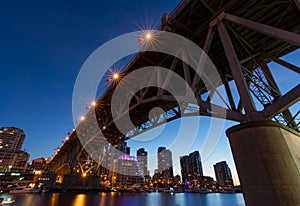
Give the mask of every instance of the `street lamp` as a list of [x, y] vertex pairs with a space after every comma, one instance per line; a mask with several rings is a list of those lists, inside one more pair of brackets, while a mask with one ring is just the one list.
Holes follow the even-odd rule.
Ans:
[[149, 30], [147, 33], [146, 31], [145, 38], [147, 41], [151, 40], [153, 36], [151, 32]]
[[116, 80], [118, 80], [120, 76], [119, 73], [114, 73], [113, 75], [113, 79]]

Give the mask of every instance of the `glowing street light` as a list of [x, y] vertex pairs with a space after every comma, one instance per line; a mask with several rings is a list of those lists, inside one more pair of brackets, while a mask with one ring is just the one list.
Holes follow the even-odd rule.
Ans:
[[96, 106], [96, 101], [94, 101], [90, 104], [94, 107]]
[[86, 177], [87, 175], [88, 174], [84, 173], [83, 172], [82, 177]]
[[118, 80], [119, 78], [119, 74], [118, 73], [114, 73], [113, 76], [113, 77], [114, 80]]
[[153, 36], [152, 37], [152, 33], [148, 31], [148, 32], [145, 33], [145, 38], [147, 41], [151, 40]]
[[80, 120], [83, 121], [85, 120], [85, 116], [81, 116]]
[[106, 126], [103, 126], [102, 129], [105, 130], [106, 128]]

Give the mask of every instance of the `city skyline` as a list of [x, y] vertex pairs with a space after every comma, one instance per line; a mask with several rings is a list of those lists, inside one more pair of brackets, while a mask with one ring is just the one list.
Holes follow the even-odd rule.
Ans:
[[[121, 152], [121, 156], [112, 155], [117, 161], [117, 171], [121, 171], [121, 174], [118, 178], [117, 182], [125, 182], [129, 179], [122, 174], [134, 174], [138, 167], [140, 172], [145, 177], [151, 174], [154, 175], [159, 174], [160, 178], [168, 179], [172, 179], [179, 174], [183, 182], [188, 180], [186, 175], [192, 175], [190, 180], [204, 176], [203, 171], [200, 154], [199, 151], [193, 151], [188, 155], [180, 156], [181, 173], [175, 175], [173, 171], [173, 160], [172, 151], [163, 146], [157, 147], [157, 164], [155, 168], [151, 168], [152, 172], [148, 171], [148, 152], [143, 148], [138, 149], [135, 156], [130, 156], [130, 152], [131, 148], [124, 142], [117, 145], [115, 148]], [[29, 157], [31, 155], [26, 153], [28, 157], [20, 164], [18, 159], [15, 158], [11, 159], [4, 158], [11, 152], [16, 152], [17, 156], [22, 148], [26, 136], [23, 130], [15, 127], [0, 128], [0, 151], [5, 154], [0, 159], [0, 169], [22, 169], [31, 168], [37, 170], [43, 170], [46, 165], [46, 159], [43, 157], [37, 158], [29, 162]], [[216, 171], [216, 167], [219, 163], [214, 164], [216, 179], [220, 179]], [[132, 181], [140, 181], [133, 177]], [[137, 161], [137, 165], [133, 164]], [[111, 157], [108, 157], [108, 162]], [[129, 164], [130, 166], [125, 166]], [[189, 159], [184, 160], [185, 158]], [[224, 161], [220, 163], [226, 162]]]

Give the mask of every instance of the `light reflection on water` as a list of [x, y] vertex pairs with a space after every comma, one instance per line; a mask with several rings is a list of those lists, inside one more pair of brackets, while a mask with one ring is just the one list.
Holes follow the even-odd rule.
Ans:
[[77, 206], [85, 206], [85, 201], [87, 200], [85, 200], [87, 195], [83, 194], [80, 194], [76, 195], [72, 205]]
[[115, 193], [91, 193], [83, 194], [69, 193], [23, 194], [17, 194], [13, 195], [7, 194], [1, 194], [0, 197], [3, 197], [4, 199], [11, 198], [15, 199], [15, 203], [11, 204], [13, 206], [142, 206], [169, 206], [167, 205], [177, 206], [245, 206], [244, 200], [242, 194], [201, 194], [179, 193], [172, 194], [158, 193], [137, 193], [129, 194]]
[[53, 193], [51, 197], [51, 206], [56, 206], [58, 203], [58, 198], [59, 194], [57, 193]]

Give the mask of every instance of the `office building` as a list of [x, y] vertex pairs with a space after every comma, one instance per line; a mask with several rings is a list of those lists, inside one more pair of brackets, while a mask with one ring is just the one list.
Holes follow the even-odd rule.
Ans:
[[3, 127], [1, 128], [0, 129], [0, 149], [5, 149], [15, 151], [21, 150], [25, 137], [23, 130], [13, 127]]
[[174, 178], [173, 171], [172, 154], [172, 152], [164, 147], [160, 147], [159, 146], [157, 155], [158, 165], [158, 172], [164, 180], [165, 179], [172, 179]]
[[26, 152], [21, 150], [25, 137], [23, 130], [13, 127], [3, 127], [1, 128], [0, 129], [0, 169], [26, 169], [27, 167], [27, 163], [30, 157], [30, 155]]
[[183, 181], [199, 181], [202, 176], [203, 176], [203, 172], [201, 160], [199, 151], [194, 151], [188, 155], [180, 157], [180, 162], [182, 178]]
[[145, 181], [141, 168], [140, 168], [136, 157], [127, 155], [121, 155], [118, 160], [117, 163], [117, 171], [112, 178], [112, 180], [113, 186], [117, 186], [115, 185], [121, 186], [137, 184], [141, 185], [145, 183]]
[[149, 174], [148, 169], [147, 159], [148, 155], [147, 150], [146, 152], [144, 148], [139, 148], [141, 149], [137, 150], [137, 160], [139, 164], [141, 169], [144, 176], [147, 176]]
[[195, 151], [191, 153], [190, 152], [189, 156], [191, 163], [191, 169], [192, 175], [195, 179], [199, 179], [199, 177], [203, 176], [203, 171], [201, 159], [199, 151]]
[[184, 182], [191, 181], [191, 172], [190, 163], [190, 159], [188, 155], [184, 155], [186, 156], [181, 156], [180, 159], [180, 163], [181, 171], [182, 181]]
[[130, 147], [127, 146], [127, 142], [123, 142], [119, 144], [118, 143], [117, 149], [121, 152], [127, 155], [130, 155]]
[[233, 181], [230, 168], [228, 166], [226, 162], [227, 161], [222, 161], [220, 162], [219, 162], [214, 165], [214, 169], [216, 178], [219, 185], [226, 186], [233, 186]]

